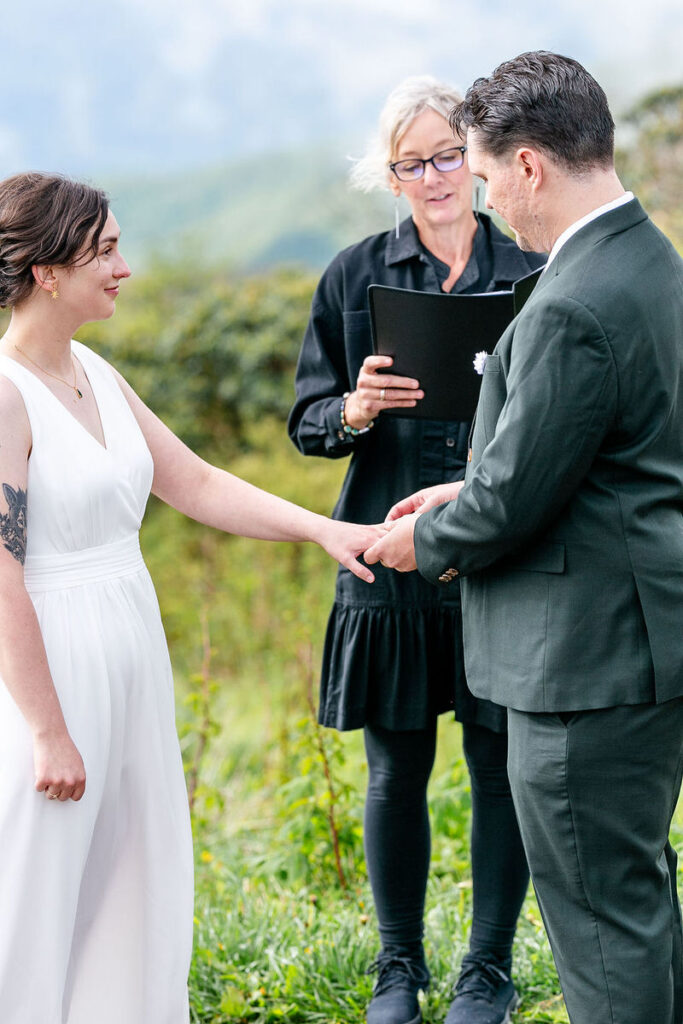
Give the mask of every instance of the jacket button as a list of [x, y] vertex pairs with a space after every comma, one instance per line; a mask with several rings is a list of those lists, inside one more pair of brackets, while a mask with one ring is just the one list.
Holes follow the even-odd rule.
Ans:
[[448, 437], [445, 442], [447, 447], [451, 448], [455, 446], [455, 439], [451, 437]]

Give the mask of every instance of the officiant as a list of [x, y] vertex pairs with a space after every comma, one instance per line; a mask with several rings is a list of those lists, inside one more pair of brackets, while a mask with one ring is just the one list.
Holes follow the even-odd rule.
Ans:
[[[462, 724], [464, 752], [471, 777], [473, 916], [469, 951], [463, 961], [446, 1024], [501, 1024], [518, 1001], [511, 978], [511, 946], [529, 878], [507, 778], [506, 713], [500, 706], [475, 698], [468, 690], [463, 667], [461, 610], [458, 587], [434, 589], [417, 574], [402, 575], [378, 568], [373, 587], [362, 587], [346, 569], [339, 572], [324, 648], [319, 709], [320, 723], [340, 730], [363, 729], [369, 770], [364, 822], [365, 853], [378, 920], [381, 948], [373, 967], [377, 979], [367, 1013], [368, 1024], [417, 1024], [421, 1019], [417, 993], [428, 986], [429, 972], [423, 949], [423, 916], [430, 857], [430, 831], [426, 794], [435, 754], [438, 715], [451, 710]], [[351, 171], [351, 184], [362, 191], [390, 188], [396, 203], [396, 224], [389, 230], [367, 238], [338, 254], [324, 273], [315, 293], [296, 375], [296, 401], [289, 418], [290, 437], [304, 455], [351, 459], [334, 516], [364, 523], [382, 521], [392, 504], [418, 488], [464, 477], [470, 423], [384, 415], [389, 410], [413, 409], [423, 396], [419, 381], [391, 373], [391, 358], [373, 355], [367, 295], [368, 284], [379, 284], [430, 292], [469, 294], [506, 289], [544, 263], [545, 256], [521, 251], [486, 215], [472, 211], [473, 182], [464, 141], [453, 136], [447, 117], [461, 96], [448, 85], [428, 76], [406, 78], [389, 96], [380, 117], [377, 136]], [[399, 198], [406, 199], [411, 215], [400, 221]]]

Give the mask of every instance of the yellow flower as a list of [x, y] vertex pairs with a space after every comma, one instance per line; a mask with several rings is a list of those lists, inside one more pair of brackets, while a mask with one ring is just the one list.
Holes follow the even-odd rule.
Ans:
[[213, 861], [213, 854], [206, 850], [203, 850], [200, 856], [200, 860], [205, 863], [209, 863]]

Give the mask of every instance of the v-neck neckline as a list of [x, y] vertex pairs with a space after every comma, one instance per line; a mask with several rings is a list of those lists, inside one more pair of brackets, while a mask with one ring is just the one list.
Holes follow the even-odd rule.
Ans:
[[100, 405], [93, 382], [81, 358], [72, 351], [72, 356], [79, 364], [91, 389], [101, 429], [103, 441], [99, 440], [93, 433], [70, 412], [66, 405], [58, 398], [47, 384], [34, 373], [17, 360], [10, 356], [4, 355], [33, 378], [51, 397], [57, 405], [61, 407], [65, 414], [101, 451], [109, 453], [110, 451], [107, 432], [105, 427]]

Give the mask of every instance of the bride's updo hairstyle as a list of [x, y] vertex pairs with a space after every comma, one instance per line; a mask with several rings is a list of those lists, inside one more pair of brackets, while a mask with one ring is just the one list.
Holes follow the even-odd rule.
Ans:
[[100, 236], [108, 215], [108, 198], [103, 191], [60, 175], [29, 172], [14, 175], [0, 182], [0, 308], [17, 306], [31, 295], [35, 286], [32, 270], [33, 265], [73, 266], [87, 262], [97, 255]]

